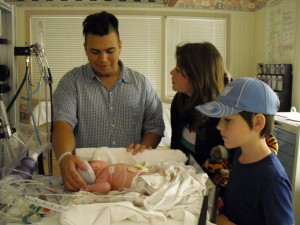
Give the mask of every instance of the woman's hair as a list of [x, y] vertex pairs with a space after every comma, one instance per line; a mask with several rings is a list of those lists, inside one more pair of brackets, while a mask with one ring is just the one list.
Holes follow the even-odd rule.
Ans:
[[92, 14], [88, 16], [87, 16], [83, 22], [83, 34], [85, 38], [86, 38], [89, 33], [91, 34], [103, 36], [108, 34], [112, 31], [115, 31], [119, 39], [119, 32], [118, 27], [119, 23], [117, 18], [112, 14], [105, 11], [101, 11], [103, 12]]
[[207, 42], [202, 43], [187, 43], [176, 48], [176, 58], [177, 64], [184, 76], [186, 76], [190, 81], [193, 87], [193, 93], [190, 97], [183, 93], [179, 93], [178, 107], [182, 116], [186, 118], [188, 124], [192, 125], [196, 123], [197, 128], [208, 118], [195, 110], [195, 106], [215, 100], [224, 87], [225, 75], [225, 69], [222, 57], [216, 47], [212, 44]]
[[[264, 138], [270, 136], [272, 133], [274, 129], [274, 116], [270, 115], [264, 115], [265, 119], [265, 127], [261, 130], [260, 135], [260, 136]], [[239, 113], [241, 116], [247, 123], [250, 129], [252, 129], [254, 125], [253, 122], [253, 116], [257, 114], [257, 113], [248, 112], [244, 111], [243, 111]]]

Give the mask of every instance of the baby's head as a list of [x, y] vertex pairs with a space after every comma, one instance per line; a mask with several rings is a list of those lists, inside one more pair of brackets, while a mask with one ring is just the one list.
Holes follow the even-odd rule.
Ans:
[[251, 119], [254, 114], [263, 114], [266, 119], [265, 129], [262, 131], [261, 136], [265, 137], [269, 135], [270, 132], [272, 132], [274, 121], [274, 115], [276, 115], [278, 109], [280, 104], [278, 97], [274, 91], [265, 83], [255, 78], [247, 77], [243, 77], [235, 80], [229, 83], [220, 94], [216, 100], [196, 107], [200, 112], [209, 117], [213, 117], [218, 118], [230, 116], [238, 113], [245, 119], [251, 129], [253, 125]]
[[108, 166], [110, 165], [106, 162], [102, 160], [92, 160], [90, 161], [89, 162], [89, 163], [91, 167], [94, 171], [95, 172], [102, 170]]

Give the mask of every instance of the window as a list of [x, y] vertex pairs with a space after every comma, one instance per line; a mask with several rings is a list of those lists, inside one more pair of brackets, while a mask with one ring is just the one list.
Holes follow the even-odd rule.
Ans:
[[[226, 62], [226, 42], [227, 18], [186, 17], [176, 16], [155, 15], [151, 16], [135, 15], [117, 15], [120, 26], [119, 25], [120, 36], [123, 43], [122, 52], [120, 58], [125, 65], [144, 74], [149, 80], [159, 95], [164, 99], [172, 99], [175, 93], [172, 90], [170, 72], [175, 65], [175, 49], [177, 45], [183, 42], [192, 42], [211, 41], [218, 49]], [[86, 15], [78, 16], [36, 15], [31, 15], [31, 43], [39, 43], [44, 49], [53, 77], [53, 89], [54, 91], [60, 79], [63, 75], [74, 67], [87, 63], [86, 57], [83, 46], [84, 39], [82, 33], [82, 23]], [[33, 60], [32, 71], [32, 82], [35, 83], [41, 81], [39, 68], [35, 60]], [[41, 92], [43, 92], [45, 85], [41, 85]]]

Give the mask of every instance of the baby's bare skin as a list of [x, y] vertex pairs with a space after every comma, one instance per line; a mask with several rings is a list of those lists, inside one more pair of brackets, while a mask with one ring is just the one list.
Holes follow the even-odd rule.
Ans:
[[[141, 175], [145, 174], [149, 174], [146, 168], [142, 167], [132, 164], [125, 164], [121, 163], [110, 165], [104, 161], [100, 160], [94, 160], [90, 162], [91, 167], [95, 173], [96, 179], [95, 183], [91, 185], [88, 185], [82, 188], [82, 190], [87, 191], [100, 193], [105, 194], [112, 190], [121, 191], [127, 188], [131, 187], [132, 180], [139, 174]], [[163, 174], [163, 169], [158, 169], [151, 173], [159, 173]]]

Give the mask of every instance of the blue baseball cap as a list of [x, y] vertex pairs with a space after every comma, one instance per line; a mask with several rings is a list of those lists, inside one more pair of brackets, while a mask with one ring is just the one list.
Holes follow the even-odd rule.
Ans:
[[219, 95], [216, 101], [210, 102], [202, 105], [196, 106], [196, 109], [205, 115], [209, 117], [213, 117], [218, 118], [232, 115], [244, 111], [263, 114], [268, 115], [276, 115], [277, 111], [279, 107], [280, 103], [279, 99], [277, 95], [267, 84], [263, 82], [258, 79], [250, 77], [244, 77], [234, 80], [229, 83]]

